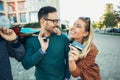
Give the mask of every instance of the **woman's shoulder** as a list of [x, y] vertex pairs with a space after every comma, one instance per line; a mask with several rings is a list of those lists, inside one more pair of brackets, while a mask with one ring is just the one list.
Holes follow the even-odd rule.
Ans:
[[91, 50], [96, 50], [97, 48], [97, 47], [93, 42], [91, 45]]
[[95, 53], [95, 54], [99, 52], [97, 46], [93, 43], [91, 44], [90, 53]]

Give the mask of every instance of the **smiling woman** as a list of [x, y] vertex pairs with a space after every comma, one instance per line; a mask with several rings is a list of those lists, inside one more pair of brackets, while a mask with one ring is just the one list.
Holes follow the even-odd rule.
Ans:
[[[91, 24], [90, 18], [88, 17], [79, 17], [75, 22], [73, 26], [70, 31], [70, 37], [74, 44], [78, 44], [76, 46], [70, 45], [69, 58], [69, 69], [71, 73], [72, 76], [75, 77], [81, 77], [82, 80], [101, 80], [99, 67], [95, 62], [96, 57], [98, 53], [98, 50], [96, 46], [94, 45], [93, 40], [93, 28]], [[84, 47], [82, 47], [84, 49], [81, 49], [81, 44], [82, 45], [84, 45]]]

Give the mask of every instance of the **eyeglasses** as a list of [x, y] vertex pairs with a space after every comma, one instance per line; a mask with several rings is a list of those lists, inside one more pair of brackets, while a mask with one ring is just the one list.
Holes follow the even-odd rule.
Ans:
[[55, 24], [59, 23], [60, 19], [46, 19], [44, 20], [53, 22], [53, 24]]

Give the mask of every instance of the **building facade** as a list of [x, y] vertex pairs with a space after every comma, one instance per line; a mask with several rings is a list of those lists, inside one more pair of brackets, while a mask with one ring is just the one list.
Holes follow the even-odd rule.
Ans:
[[58, 11], [58, 16], [60, 11], [59, 6], [59, 0], [0, 0], [0, 15], [6, 15], [9, 19], [12, 25], [24, 24], [38, 22], [37, 14], [40, 8], [44, 6], [52, 6], [56, 7]]
[[105, 9], [104, 13], [113, 12], [114, 11], [113, 4], [111, 3], [109, 3], [105, 5]]

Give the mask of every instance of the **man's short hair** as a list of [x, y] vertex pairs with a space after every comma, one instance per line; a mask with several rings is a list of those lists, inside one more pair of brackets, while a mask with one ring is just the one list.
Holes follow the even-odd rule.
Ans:
[[38, 22], [43, 16], [43, 18], [47, 18], [48, 17], [48, 13], [57, 12], [56, 8], [51, 6], [46, 6], [44, 7], [43, 7], [39, 10], [38, 15]]

